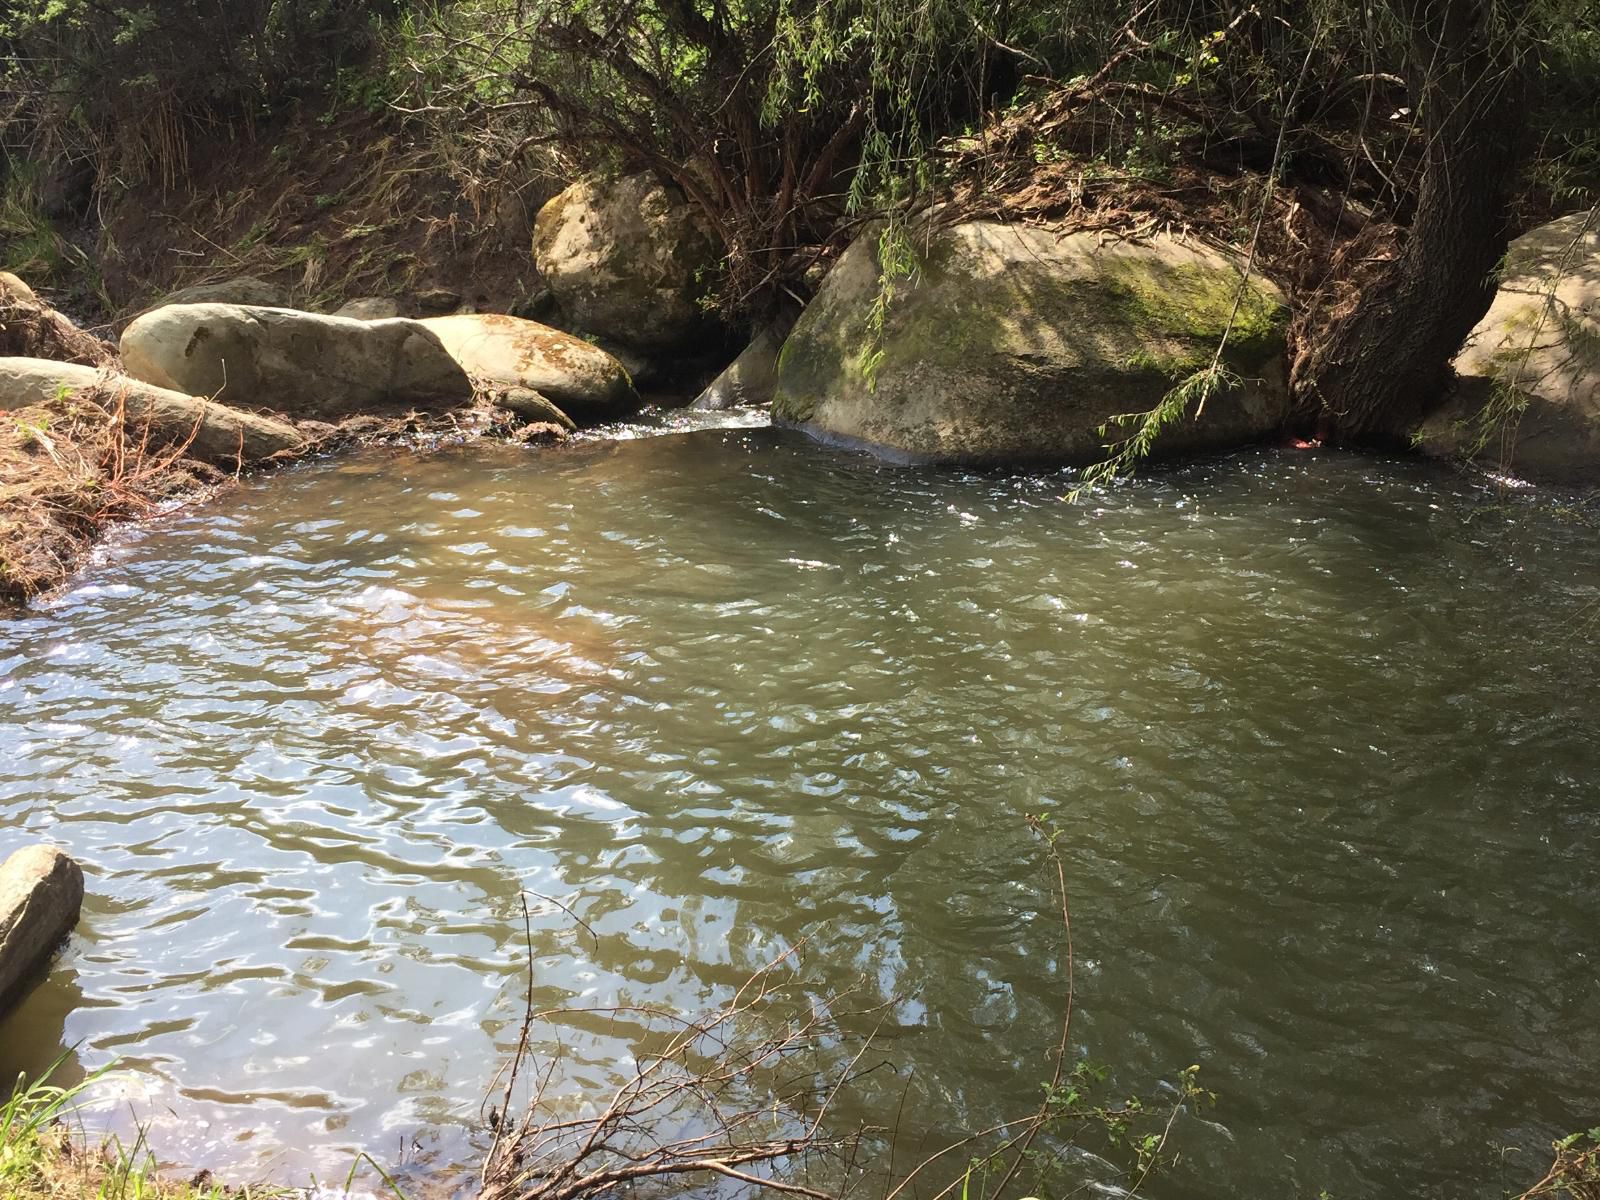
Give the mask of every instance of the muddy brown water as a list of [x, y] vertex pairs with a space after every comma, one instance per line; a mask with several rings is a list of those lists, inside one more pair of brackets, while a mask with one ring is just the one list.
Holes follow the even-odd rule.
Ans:
[[[91, 891], [83, 927], [51, 977], [0, 1030], [0, 1070], [35, 1069], [70, 1046], [69, 1077], [117, 1060], [116, 1100], [90, 1127], [148, 1131], [166, 1159], [288, 1182], [342, 1173], [357, 1147], [383, 1159], [470, 1160], [481, 1099], [523, 1007], [522, 891], [561, 897], [594, 931], [534, 902], [535, 989], [539, 1003], [644, 1001], [687, 1012], [721, 998], [767, 956], [802, 939], [806, 979], [896, 1001], [877, 1070], [841, 1118], [898, 1111], [905, 1141], [919, 1145], [1027, 1109], [1049, 1071], [1064, 965], [1032, 812], [1056, 824], [1073, 898], [1077, 995], [1073, 1050], [1110, 1066], [1115, 1089], [1157, 1091], [1193, 1062], [1221, 1102], [1175, 1127], [1183, 1161], [1148, 1192], [1165, 1197], [1490, 1197], [1538, 1177], [1548, 1139], [1600, 1117], [1600, 745], [1600, 546], [1592, 528], [1540, 495], [1509, 495], [1416, 463], [1259, 451], [1138, 482], [1079, 507], [1062, 503], [1065, 475], [941, 472], [885, 466], [766, 428], [702, 428], [657, 437], [644, 428], [552, 452], [478, 446], [429, 456], [387, 451], [288, 471], [119, 540], [64, 596], [0, 628], [0, 814], [6, 842], [49, 838], [81, 858]], [[566, 1029], [568, 1091], [580, 1101], [612, 1083], [628, 1031], [591, 1022]]]

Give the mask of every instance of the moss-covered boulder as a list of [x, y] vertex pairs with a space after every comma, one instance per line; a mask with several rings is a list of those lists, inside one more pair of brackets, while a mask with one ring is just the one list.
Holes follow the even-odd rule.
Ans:
[[538, 213], [532, 239], [536, 266], [573, 329], [650, 354], [692, 346], [710, 331], [699, 303], [706, 273], [720, 257], [715, 240], [704, 219], [676, 192], [644, 173], [615, 180], [588, 180], [575, 183], [547, 202]]
[[1487, 314], [1471, 332], [1454, 364], [1459, 384], [1450, 402], [1430, 417], [1417, 434], [1421, 449], [1434, 456], [1472, 459], [1534, 481], [1585, 487], [1600, 482], [1600, 222], [1584, 211], [1538, 227], [1515, 240], [1509, 249], [1497, 294]]
[[1241, 379], [1238, 387], [1210, 398], [1200, 420], [1185, 419], [1161, 435], [1155, 452], [1168, 455], [1219, 449], [1266, 437], [1282, 426], [1288, 411], [1283, 355], [1287, 311], [1280, 291], [1259, 277], [1245, 281], [1236, 262], [1215, 250], [1162, 236], [1145, 241], [1105, 241], [1091, 233], [1061, 234], [1047, 229], [972, 222], [917, 236], [919, 265], [913, 282], [899, 284], [876, 345], [868, 329], [879, 291], [878, 238], [863, 236], [843, 254], [782, 348], [773, 416], [823, 439], [861, 445], [901, 460], [994, 463], [1040, 461], [1084, 463], [1105, 458], [1105, 439], [1097, 430], [1113, 416], [1152, 409], [1180, 379], [1210, 364], [1226, 330], [1225, 364]]

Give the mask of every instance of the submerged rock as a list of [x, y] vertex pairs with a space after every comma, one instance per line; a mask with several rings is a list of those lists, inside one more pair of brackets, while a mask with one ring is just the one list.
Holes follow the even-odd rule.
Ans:
[[0, 867], [0, 1014], [16, 1003], [37, 980], [79, 920], [84, 893], [83, 870], [58, 849], [38, 844], [15, 852]]
[[572, 418], [547, 397], [536, 391], [521, 387], [511, 387], [493, 394], [492, 399], [502, 407], [527, 422], [556, 425], [564, 431], [576, 430], [576, 425]]
[[474, 391], [466, 373], [423, 322], [404, 320], [363, 321], [279, 308], [202, 304], [163, 307], [141, 316], [125, 329], [120, 343], [126, 369], [133, 377], [176, 391], [224, 399], [231, 406], [274, 410], [293, 416], [332, 420], [363, 411], [452, 405], [469, 401]]
[[690, 406], [698, 410], [717, 411], [746, 406], [762, 406], [771, 403], [778, 385], [778, 358], [791, 322], [761, 327], [745, 350], [702, 391]]
[[714, 236], [702, 217], [675, 191], [646, 173], [615, 180], [588, 180], [571, 185], [540, 208], [535, 224], [532, 249], [537, 267], [573, 327], [646, 352], [679, 348], [702, 337], [708, 326], [698, 302], [704, 274], [720, 257]]
[[1577, 486], [1600, 481], [1600, 223], [1588, 210], [1541, 226], [1516, 239], [1509, 248], [1500, 285], [1489, 311], [1468, 336], [1454, 364], [1459, 382], [1453, 398], [1422, 425], [1416, 440], [1425, 453], [1440, 457], [1475, 459], [1531, 480]]
[[304, 445], [305, 439], [290, 424], [87, 366], [27, 358], [0, 358], [0, 404], [12, 408], [48, 404], [65, 392], [81, 394], [110, 411], [120, 404], [130, 431], [139, 436], [148, 431], [152, 446], [185, 445], [185, 454], [197, 460], [229, 469]]
[[178, 290], [163, 298], [155, 307], [182, 304], [216, 303], [270, 307], [280, 307], [287, 304], [288, 296], [283, 288], [252, 276], [241, 276], [232, 279], [196, 285]]
[[1167, 237], [1105, 243], [1094, 233], [1061, 234], [1041, 228], [974, 222], [939, 230], [924, 244], [916, 280], [899, 285], [878, 347], [870, 346], [869, 314], [879, 294], [877, 238], [862, 236], [840, 258], [781, 350], [773, 417], [823, 438], [868, 447], [902, 460], [985, 463], [1040, 461], [1083, 463], [1104, 459], [1106, 438], [1097, 431], [1110, 417], [1154, 408], [1177, 380], [1209, 364], [1234, 314], [1223, 362], [1243, 379], [1241, 387], [1210, 397], [1201, 420], [1184, 419], [1162, 432], [1155, 453], [1173, 455], [1225, 448], [1269, 436], [1285, 421], [1289, 407], [1283, 355], [1287, 310], [1280, 290], [1257, 277], [1243, 283], [1239, 266], [1222, 252]]
[[584, 340], [535, 322], [499, 314], [460, 314], [416, 322], [433, 334], [468, 374], [487, 390], [523, 389], [541, 395], [566, 412], [587, 419], [607, 419], [626, 415], [638, 406], [639, 399], [626, 370], [615, 358]]

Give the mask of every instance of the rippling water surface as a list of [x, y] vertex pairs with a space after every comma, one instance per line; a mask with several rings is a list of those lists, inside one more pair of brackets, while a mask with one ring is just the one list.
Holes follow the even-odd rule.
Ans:
[[[72, 1044], [78, 1071], [121, 1057], [128, 1102], [108, 1122], [146, 1121], [166, 1157], [292, 1180], [341, 1170], [353, 1148], [459, 1157], [522, 1007], [522, 890], [563, 898], [594, 930], [536, 903], [533, 934], [538, 1002], [644, 1000], [689, 1010], [718, 999], [773, 952], [805, 937], [804, 971], [821, 985], [898, 997], [866, 1104], [899, 1103], [907, 1137], [935, 1137], [1028, 1108], [1048, 1074], [1061, 993], [1060, 931], [1029, 812], [1056, 823], [1075, 907], [1078, 1051], [1112, 1066], [1116, 1088], [1150, 1090], [1193, 1061], [1221, 1103], [1177, 1126], [1184, 1162], [1154, 1192], [1168, 1197], [1487, 1196], [1537, 1177], [1547, 1139], [1600, 1115], [1600, 745], [1600, 548], [1592, 529], [1532, 500], [1502, 505], [1475, 484], [1413, 465], [1264, 451], [1139, 483], [1084, 507], [1062, 504], [1063, 476], [942, 473], [885, 466], [766, 429], [714, 429], [537, 451], [482, 446], [425, 457], [394, 450], [285, 472], [123, 540], [64, 597], [0, 629], [0, 844], [53, 839], [85, 863], [91, 892], [82, 929], [50, 979], [0, 1031], [0, 1069], [35, 1068]], [[603, 1088], [620, 1047], [602, 1030], [571, 1031], [572, 1087]]]

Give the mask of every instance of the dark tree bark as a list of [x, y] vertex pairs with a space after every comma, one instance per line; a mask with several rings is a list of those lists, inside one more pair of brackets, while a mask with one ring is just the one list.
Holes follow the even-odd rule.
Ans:
[[1514, 35], [1490, 23], [1491, 0], [1395, 0], [1412, 33], [1408, 75], [1424, 146], [1415, 212], [1398, 254], [1356, 277], [1357, 286], [1308, 338], [1293, 367], [1291, 383], [1302, 411], [1316, 412], [1322, 435], [1343, 440], [1403, 439], [1443, 399], [1451, 378], [1450, 364], [1467, 334], [1488, 309], [1495, 291], [1495, 270], [1510, 240], [1509, 203], [1522, 166], [1530, 83]]

